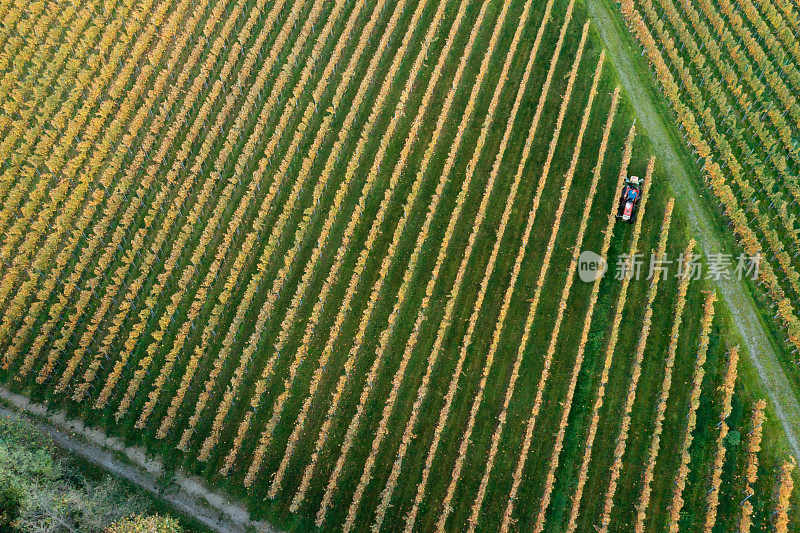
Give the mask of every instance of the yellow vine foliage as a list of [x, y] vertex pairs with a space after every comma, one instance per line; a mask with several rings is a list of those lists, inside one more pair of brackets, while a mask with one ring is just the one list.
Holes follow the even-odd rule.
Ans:
[[755, 493], [753, 487], [757, 480], [758, 472], [758, 454], [761, 448], [762, 433], [763, 429], [762, 425], [765, 420], [765, 412], [766, 403], [762, 398], [756, 402], [753, 412], [751, 424], [751, 430], [748, 437], [747, 448], [747, 460], [745, 472], [745, 479], [746, 485], [744, 493], [745, 500], [742, 506], [742, 513], [739, 524], [739, 531], [742, 533], [748, 533], [752, 524], [752, 520], [753, 506], [749, 500]]
[[723, 382], [719, 388], [722, 395], [722, 411], [720, 417], [720, 429], [717, 439], [717, 447], [714, 459], [711, 484], [711, 488], [707, 495], [707, 507], [703, 530], [707, 533], [711, 532], [716, 522], [722, 473], [726, 454], [726, 448], [723, 441], [727, 436], [729, 428], [726, 421], [731, 411], [731, 405], [737, 374], [737, 368], [739, 356], [738, 347], [733, 347], [729, 352], [728, 367]]
[[791, 458], [782, 464], [780, 471], [780, 483], [777, 492], [777, 497], [774, 522], [776, 533], [784, 533], [788, 532], [789, 513], [794, 482], [793, 477], [793, 472], [796, 466], [795, 458]]

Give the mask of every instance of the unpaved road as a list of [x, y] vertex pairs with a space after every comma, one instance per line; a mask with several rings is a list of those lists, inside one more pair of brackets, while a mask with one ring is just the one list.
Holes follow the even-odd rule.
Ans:
[[[240, 504], [230, 502], [224, 494], [207, 489], [197, 478], [175, 473], [173, 485], [163, 491], [159, 479], [165, 471], [161, 462], [146, 456], [144, 450], [134, 447], [126, 447], [117, 439], [108, 437], [101, 431], [87, 427], [80, 421], [67, 419], [63, 412], [48, 413], [43, 405], [30, 402], [27, 398], [0, 387], [0, 416], [17, 416], [21, 414], [43, 433], [49, 435], [57, 445], [112, 473], [140, 487], [211, 529], [223, 533], [242, 533], [252, 531], [271, 533], [276, 532], [266, 523], [251, 521], [248, 511]], [[120, 460], [120, 454], [125, 454], [127, 461]]]
[[[636, 111], [639, 123], [652, 142], [655, 154], [667, 168], [670, 189], [685, 216], [693, 235], [706, 255], [723, 251], [719, 232], [724, 230], [716, 227], [707, 207], [698, 200], [699, 192], [695, 181], [690, 176], [679, 155], [679, 148], [668, 132], [668, 125], [657, 109], [645, 87], [651, 82], [642, 78], [643, 61], [638, 51], [631, 48], [621, 36], [627, 31], [621, 24], [621, 16], [613, 11], [611, 0], [586, 0], [587, 9], [606, 45], [607, 52]], [[775, 350], [770, 341], [770, 335], [760, 320], [756, 303], [743, 281], [732, 278], [718, 282], [718, 293], [731, 312], [734, 323], [746, 345], [748, 356], [759, 376], [762, 388], [768, 394], [775, 414], [785, 431], [787, 440], [796, 458], [800, 461], [800, 405], [791, 387]]]

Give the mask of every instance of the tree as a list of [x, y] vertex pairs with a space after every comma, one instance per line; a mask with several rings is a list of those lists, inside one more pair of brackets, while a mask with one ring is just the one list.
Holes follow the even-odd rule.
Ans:
[[19, 518], [23, 494], [21, 490], [18, 486], [7, 482], [6, 478], [0, 478], [0, 533], [9, 533], [13, 531], [12, 527], [15, 521]]
[[[169, 533], [182, 531], [176, 520], [157, 516], [144, 518], [150, 504], [143, 494], [130, 489], [111, 476], [94, 476], [77, 467], [59, 453], [48, 437], [40, 433], [24, 420], [0, 417], [0, 533], [37, 531], [43, 533], [59, 531], [102, 532], [126, 532], [148, 531]], [[110, 524], [120, 525], [133, 524], [132, 529], [111, 529]], [[156, 526], [147, 528], [151, 523]]]
[[153, 515], [149, 516], [145, 516], [136, 514], [116, 522], [106, 529], [104, 533], [183, 533], [184, 530], [175, 518], [168, 516]]

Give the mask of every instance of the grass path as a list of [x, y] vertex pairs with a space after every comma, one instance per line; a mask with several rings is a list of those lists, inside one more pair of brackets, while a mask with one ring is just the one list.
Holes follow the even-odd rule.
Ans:
[[[620, 14], [615, 10], [612, 0], [589, 0], [586, 5], [620, 77], [620, 81], [636, 111], [638, 122], [653, 144], [653, 151], [668, 170], [668, 185], [686, 218], [689, 229], [706, 256], [724, 250], [721, 233], [726, 230], [715, 227], [710, 207], [702, 202], [698, 181], [689, 175], [698, 172], [680, 155], [683, 149], [674, 126], [657, 110], [652, 82], [637, 49], [632, 43], [622, 22]], [[800, 461], [800, 405], [781, 364], [780, 358], [772, 343], [771, 335], [761, 321], [756, 303], [745, 282], [732, 278], [718, 281], [719, 293], [731, 313], [732, 320], [747, 349], [748, 359], [759, 376], [760, 386], [770, 399], [776, 417], [781, 423], [794, 456]]]

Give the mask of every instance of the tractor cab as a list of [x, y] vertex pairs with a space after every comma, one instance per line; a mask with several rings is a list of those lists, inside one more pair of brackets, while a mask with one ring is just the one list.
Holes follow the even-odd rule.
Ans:
[[626, 182], [619, 199], [617, 218], [630, 223], [634, 222], [638, 210], [638, 206], [641, 199], [642, 189], [642, 181], [636, 176], [631, 176]]

